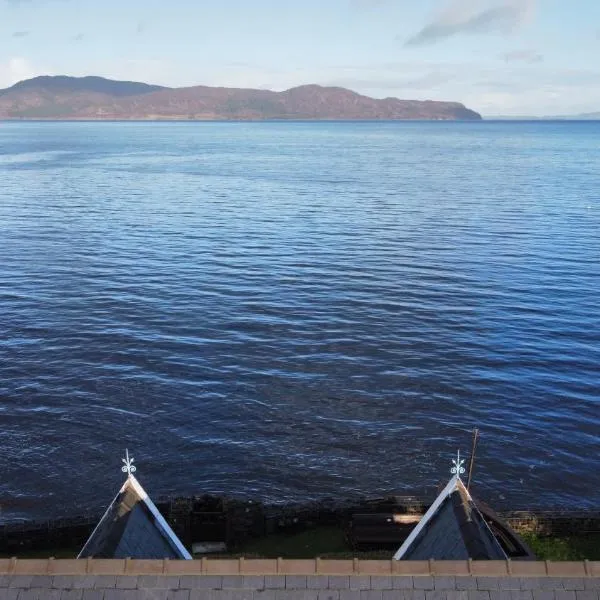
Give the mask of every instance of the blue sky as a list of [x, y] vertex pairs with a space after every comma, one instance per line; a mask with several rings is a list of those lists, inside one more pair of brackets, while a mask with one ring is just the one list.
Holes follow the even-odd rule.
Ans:
[[600, 111], [600, 0], [302, 0], [23, 0], [0, 0], [0, 88], [38, 74], [96, 75], [176, 86], [197, 84], [265, 88], [279, 90], [307, 83], [344, 86], [371, 96], [460, 101], [486, 115], [539, 115]]

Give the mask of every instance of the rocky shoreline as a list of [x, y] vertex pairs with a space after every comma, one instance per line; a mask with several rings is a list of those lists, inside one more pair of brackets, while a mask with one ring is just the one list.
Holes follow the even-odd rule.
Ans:
[[[408, 531], [428, 507], [427, 502], [418, 498], [393, 496], [360, 500], [352, 499], [330, 499], [303, 504], [267, 505], [257, 501], [210, 496], [163, 498], [157, 501], [156, 505], [182, 541], [188, 546], [201, 541], [221, 542], [234, 549], [248, 540], [276, 534], [292, 534], [315, 527], [338, 526], [347, 529], [355, 515], [407, 515]], [[45, 521], [30, 521], [0, 525], [0, 554], [11, 555], [35, 550], [39, 551], [78, 547], [84, 543], [102, 515], [92, 514]], [[500, 514], [518, 533], [533, 533], [541, 535], [579, 535], [600, 532], [600, 510], [546, 510], [542, 511], [509, 511]]]

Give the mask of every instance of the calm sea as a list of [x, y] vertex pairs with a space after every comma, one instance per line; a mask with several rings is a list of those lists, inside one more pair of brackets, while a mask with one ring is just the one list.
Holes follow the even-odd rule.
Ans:
[[473, 491], [497, 508], [599, 507], [600, 490], [600, 123], [471, 123], [0, 123], [0, 519], [45, 518], [102, 509], [122, 482], [121, 459], [126, 447], [136, 458], [137, 474], [151, 495], [221, 493], [278, 502], [385, 494], [429, 494], [448, 478], [453, 454], [468, 453], [473, 426], [481, 429]]

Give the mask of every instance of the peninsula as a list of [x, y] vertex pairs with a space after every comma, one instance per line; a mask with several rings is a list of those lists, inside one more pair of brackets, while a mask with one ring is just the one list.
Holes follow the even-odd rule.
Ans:
[[304, 85], [280, 92], [258, 89], [246, 89], [200, 86], [172, 88], [136, 82], [118, 81], [97, 77], [40, 76], [17, 83], [11, 87], [0, 90], [0, 119], [9, 120], [274, 120], [282, 119], [291, 120], [481, 120], [481, 115], [457, 102], [402, 100], [396, 98], [374, 99], [340, 87], [325, 87], [318, 85]]

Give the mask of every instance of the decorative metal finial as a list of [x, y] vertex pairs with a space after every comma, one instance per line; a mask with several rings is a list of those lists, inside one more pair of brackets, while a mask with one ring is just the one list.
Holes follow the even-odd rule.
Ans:
[[453, 466], [451, 469], [451, 473], [455, 475], [460, 478], [460, 475], [465, 473], [465, 469], [462, 465], [464, 464], [465, 460], [460, 458], [460, 450], [458, 450], [456, 459], [452, 459]]
[[121, 469], [123, 473], [127, 473], [128, 475], [132, 475], [136, 470], [136, 466], [133, 465], [134, 461], [133, 457], [130, 458], [128, 453], [128, 449], [126, 449], [126, 457], [122, 459], [123, 464], [125, 465]]

